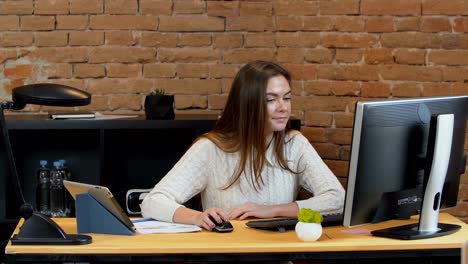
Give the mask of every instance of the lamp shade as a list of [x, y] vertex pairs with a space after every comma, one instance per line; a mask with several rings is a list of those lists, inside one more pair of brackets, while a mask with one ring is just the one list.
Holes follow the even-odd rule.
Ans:
[[81, 106], [88, 105], [91, 101], [91, 95], [88, 93], [78, 89], [60, 84], [40, 83], [39, 84], [35, 84], [18, 87], [13, 89], [12, 94], [12, 100], [14, 103], [12, 107], [13, 110], [19, 110], [24, 108], [26, 104], [31, 104], [53, 106]]

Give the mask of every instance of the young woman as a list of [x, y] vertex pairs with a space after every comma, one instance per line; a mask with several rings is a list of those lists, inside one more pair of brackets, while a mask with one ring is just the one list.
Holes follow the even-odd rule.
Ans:
[[[279, 217], [295, 217], [301, 208], [310, 208], [323, 213], [342, 212], [344, 200], [344, 189], [305, 137], [298, 131], [289, 129], [289, 120], [291, 112], [291, 77], [287, 71], [275, 63], [262, 61], [255, 61], [242, 67], [235, 77], [222, 115], [213, 130], [199, 138], [168, 173], [145, 198], [142, 204], [142, 215], [164, 221], [198, 225], [210, 231], [216, 225], [209, 219], [210, 215], [217, 221], [236, 219], [241, 220], [250, 217], [264, 218]], [[203, 211], [197, 211], [180, 205], [201, 192]], [[311, 192], [314, 196], [306, 200], [294, 201], [301, 186]]]

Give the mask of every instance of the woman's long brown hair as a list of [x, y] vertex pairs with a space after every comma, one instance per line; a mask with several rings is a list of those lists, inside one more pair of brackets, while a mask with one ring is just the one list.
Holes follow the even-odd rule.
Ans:
[[[268, 146], [265, 140], [266, 105], [266, 88], [270, 78], [278, 76], [284, 76], [290, 84], [291, 78], [289, 73], [280, 66], [272, 62], [260, 61], [256, 61], [247, 64], [241, 68], [235, 77], [227, 100], [225, 108], [219, 120], [213, 130], [203, 135], [212, 141], [222, 150], [229, 153], [240, 152], [240, 162], [230, 181], [226, 185], [224, 189], [228, 188], [238, 181], [243, 172], [250, 176], [248, 179], [255, 190], [259, 190], [263, 184], [263, 180], [261, 174], [266, 158], [266, 151]], [[275, 131], [270, 144], [274, 144], [274, 153], [281, 167], [295, 173], [288, 166], [284, 156], [285, 135], [290, 129], [289, 121], [285, 131]]]

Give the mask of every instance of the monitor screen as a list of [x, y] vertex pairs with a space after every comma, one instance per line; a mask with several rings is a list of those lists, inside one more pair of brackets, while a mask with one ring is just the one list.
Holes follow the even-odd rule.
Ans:
[[434, 143], [430, 139], [431, 124], [435, 126], [434, 118], [440, 115], [447, 114], [453, 114], [453, 131], [451, 139], [450, 157], [448, 163], [440, 203], [443, 208], [456, 206], [457, 201], [460, 177], [464, 172], [466, 162], [465, 145], [466, 122], [468, 111], [468, 96], [447, 96], [366, 102], [357, 102], [353, 131], [353, 135], [343, 222], [344, 226], [353, 226], [392, 219], [405, 219], [420, 212], [427, 179], [432, 161], [431, 152]]

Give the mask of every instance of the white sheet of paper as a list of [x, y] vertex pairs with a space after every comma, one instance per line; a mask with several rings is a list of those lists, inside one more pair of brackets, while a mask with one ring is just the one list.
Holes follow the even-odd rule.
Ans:
[[197, 232], [201, 231], [201, 228], [195, 225], [179, 224], [160, 221], [148, 218], [144, 218], [138, 219], [132, 221], [135, 227], [140, 234], [168, 233], [180, 233]]

